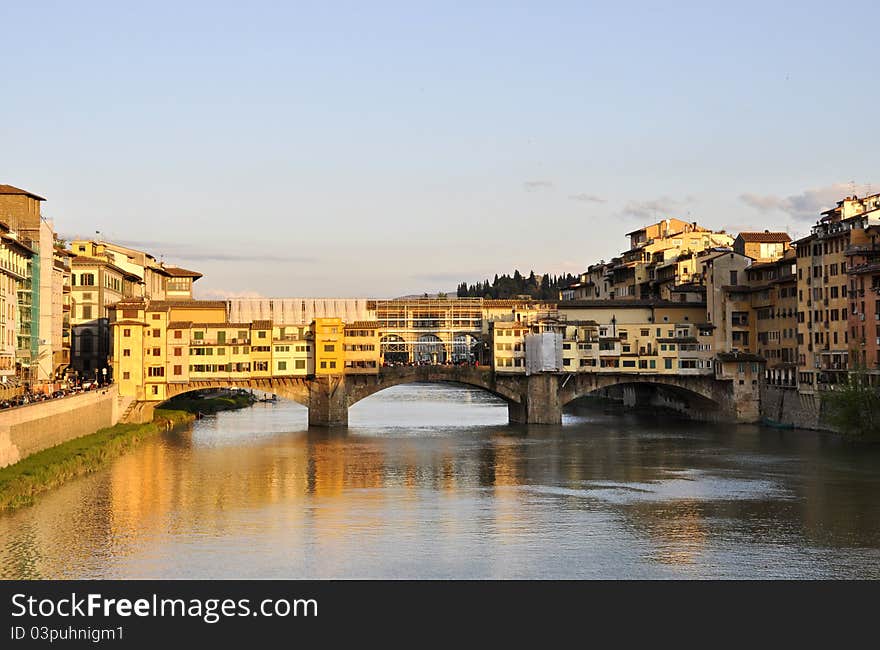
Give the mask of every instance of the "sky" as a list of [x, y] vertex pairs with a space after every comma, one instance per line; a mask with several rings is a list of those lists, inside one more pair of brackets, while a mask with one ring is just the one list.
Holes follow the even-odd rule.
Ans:
[[803, 236], [821, 211], [848, 194], [880, 191], [878, 50], [876, 33], [880, 3], [818, 2], [398, 2], [43, 2], [1, 2], [0, 181], [44, 196], [43, 210], [62, 237], [99, 237], [145, 249], [163, 260], [205, 273], [196, 285], [197, 297], [272, 296], [384, 297], [455, 289], [460, 281], [474, 282], [505, 272], [576, 273], [627, 248], [626, 231], [671, 216], [730, 231], [766, 228]]

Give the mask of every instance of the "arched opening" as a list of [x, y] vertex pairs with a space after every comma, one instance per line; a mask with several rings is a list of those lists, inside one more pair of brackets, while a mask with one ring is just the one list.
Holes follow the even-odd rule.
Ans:
[[673, 411], [697, 419], [707, 417], [711, 418], [713, 414], [717, 414], [721, 407], [718, 402], [697, 392], [684, 387], [660, 382], [626, 381], [597, 387], [585, 392], [577, 393], [563, 400], [563, 405], [585, 404], [580, 398], [603, 398], [612, 402], [616, 402], [626, 408], [663, 409]]
[[409, 363], [409, 355], [405, 341], [401, 336], [390, 334], [381, 338], [380, 343], [380, 351], [383, 361], [388, 364]]
[[473, 364], [476, 358], [478, 342], [475, 336], [465, 333], [455, 334], [453, 345], [452, 358], [453, 363], [462, 363]]
[[508, 422], [508, 400], [484, 388], [456, 382], [429, 382], [419, 381], [393, 385], [374, 392], [350, 406], [348, 426], [359, 434], [382, 437], [413, 436], [423, 435], [426, 429], [441, 431], [456, 429], [506, 426]]
[[422, 334], [414, 344], [414, 360], [420, 364], [429, 364], [433, 365], [446, 363], [447, 359], [447, 352], [446, 347], [442, 340], [437, 336], [433, 334]]

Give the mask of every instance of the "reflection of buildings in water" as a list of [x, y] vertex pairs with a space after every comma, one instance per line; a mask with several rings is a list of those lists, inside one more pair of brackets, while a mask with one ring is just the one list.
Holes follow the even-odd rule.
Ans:
[[481, 466], [480, 473], [482, 485], [491, 478], [490, 485], [494, 488], [492, 496], [492, 532], [499, 537], [497, 541], [502, 544], [513, 540], [524, 532], [522, 502], [525, 494], [518, 489], [525, 481], [525, 472], [524, 447], [520, 440], [504, 434], [497, 434], [486, 440], [486, 448], [481, 454]]
[[107, 479], [102, 473], [96, 473], [70, 482], [40, 496], [36, 504], [13, 512], [0, 514], [0, 538], [2, 545], [0, 552], [0, 579], [60, 579], [77, 577], [83, 566], [101, 564], [106, 557], [116, 555], [116, 545], [111, 532], [111, 517], [106, 505], [109, 501]]
[[[307, 458], [304, 447], [299, 445], [286, 448], [283, 455], [275, 447], [225, 446], [190, 448], [183, 446], [170, 446], [156, 440], [115, 461], [110, 470], [110, 495], [107, 506], [112, 524], [109, 533], [114, 538], [136, 544], [144, 543], [138, 537], [145, 530], [161, 530], [163, 534], [149, 542], [160, 543], [180, 531], [198, 530], [207, 532], [225, 532], [235, 510], [261, 507], [290, 499], [302, 499], [308, 489]], [[301, 508], [280, 509], [278, 517], [269, 522], [274, 529], [288, 528], [302, 518]]]
[[648, 535], [653, 543], [653, 550], [651, 557], [661, 563], [671, 565], [692, 565], [707, 546], [708, 536], [704, 515], [699, 502], [694, 500], [677, 500], [672, 502], [652, 502], [640, 503], [627, 507], [625, 511], [628, 519], [638, 530]]

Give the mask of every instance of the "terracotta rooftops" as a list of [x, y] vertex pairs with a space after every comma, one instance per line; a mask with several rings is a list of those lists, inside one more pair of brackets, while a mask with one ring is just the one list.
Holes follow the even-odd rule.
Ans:
[[344, 327], [346, 330], [353, 329], [378, 329], [380, 326], [378, 321], [355, 321], [350, 323], [346, 323]]
[[195, 279], [203, 277], [203, 274], [195, 271], [184, 269], [180, 267], [164, 266], [160, 268], [165, 271], [169, 275], [173, 277], [191, 277]]
[[739, 233], [739, 237], [745, 242], [770, 243], [779, 243], [790, 242], [791, 240], [790, 236], [784, 232], [773, 232], [766, 231], [762, 232], [743, 232]]

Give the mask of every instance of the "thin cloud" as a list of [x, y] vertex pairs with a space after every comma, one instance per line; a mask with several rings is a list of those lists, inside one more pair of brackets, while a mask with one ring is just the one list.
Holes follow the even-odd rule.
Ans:
[[805, 189], [802, 193], [784, 197], [773, 195], [761, 195], [750, 193], [741, 194], [739, 198], [745, 204], [762, 212], [782, 212], [797, 220], [814, 220], [818, 218], [820, 212], [834, 207], [838, 201], [852, 193], [851, 185], [847, 183], [836, 183], [825, 187]]
[[198, 290], [197, 288], [196, 292], [202, 299], [211, 300], [224, 300], [236, 298], [264, 298], [267, 297], [256, 291], [247, 290], [243, 291], [230, 291], [219, 289]]
[[470, 275], [466, 273], [463, 274], [459, 272], [439, 272], [435, 273], [425, 273], [410, 275], [409, 277], [419, 282], [436, 283], [447, 283], [452, 282], [459, 283], [467, 279]]
[[544, 180], [533, 180], [529, 181], [525, 181], [523, 184], [525, 191], [530, 192], [539, 191], [553, 188], [554, 186], [553, 182]]
[[582, 193], [571, 195], [567, 198], [574, 201], [598, 203], [603, 204], [607, 202], [607, 200], [601, 197], [592, 194]]
[[679, 213], [684, 205], [690, 201], [693, 197], [688, 197], [683, 201], [664, 196], [656, 199], [644, 201], [629, 201], [622, 210], [621, 215], [625, 217], [643, 220], [653, 220], [667, 217], [674, 213]]
[[176, 258], [187, 260], [202, 261], [243, 262], [267, 262], [290, 263], [312, 263], [317, 261], [318, 258], [308, 257], [283, 256], [260, 254], [248, 254], [206, 253], [188, 253], [180, 252], [173, 255]]
[[[155, 257], [171, 258], [183, 260], [217, 262], [263, 262], [286, 263], [312, 263], [317, 262], [317, 258], [305, 256], [290, 256], [256, 253], [229, 253], [218, 251], [209, 251], [195, 252], [190, 250], [188, 245], [177, 242], [149, 241], [141, 240], [115, 239], [111, 242], [122, 246], [147, 252]], [[80, 237], [61, 237], [67, 241]]]

